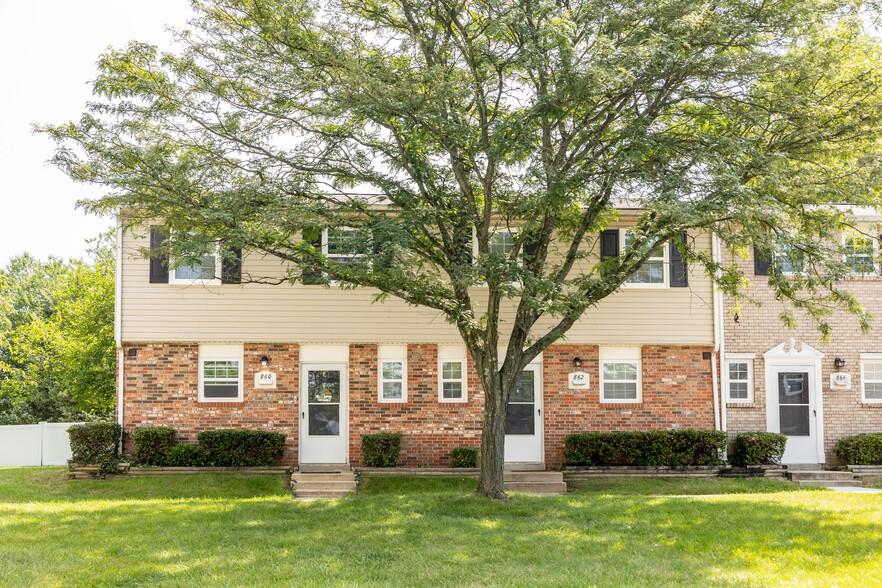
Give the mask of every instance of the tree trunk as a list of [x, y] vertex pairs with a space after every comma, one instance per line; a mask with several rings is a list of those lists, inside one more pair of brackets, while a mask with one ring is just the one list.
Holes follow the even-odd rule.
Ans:
[[506, 397], [499, 378], [492, 378], [492, 382], [488, 382], [489, 386], [485, 385], [485, 397], [484, 418], [482, 433], [480, 474], [477, 494], [496, 499], [505, 499], [504, 484], [504, 449], [506, 408]]

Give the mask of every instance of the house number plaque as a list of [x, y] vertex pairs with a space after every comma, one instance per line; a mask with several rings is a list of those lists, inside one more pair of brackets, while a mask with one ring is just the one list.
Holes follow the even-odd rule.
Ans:
[[830, 374], [830, 388], [836, 390], [851, 390], [851, 374], [838, 372]]
[[264, 371], [255, 373], [255, 388], [270, 389], [276, 389], [276, 375], [274, 372]]
[[589, 374], [584, 372], [574, 372], [568, 374], [569, 389], [589, 389]]

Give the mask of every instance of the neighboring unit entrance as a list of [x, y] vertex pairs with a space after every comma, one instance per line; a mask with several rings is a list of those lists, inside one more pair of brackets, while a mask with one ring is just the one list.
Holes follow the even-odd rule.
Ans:
[[520, 375], [510, 397], [507, 410], [504, 458], [506, 462], [525, 462], [538, 463], [544, 461], [543, 456], [542, 382], [540, 365], [530, 365]]
[[765, 353], [766, 403], [767, 431], [787, 434], [787, 441], [781, 463], [790, 464], [820, 464], [825, 462], [823, 447], [823, 419], [820, 390], [821, 380], [821, 361], [823, 354], [805, 344], [798, 345], [791, 339]]
[[774, 405], [774, 415], [777, 419], [777, 431], [788, 436], [783, 463], [818, 463], [817, 450], [817, 435], [815, 399], [816, 398], [812, 366], [772, 366], [774, 389], [769, 400]]
[[300, 401], [301, 416], [300, 427], [300, 463], [335, 463], [340, 464], [348, 462], [348, 371], [345, 364], [301, 364]]

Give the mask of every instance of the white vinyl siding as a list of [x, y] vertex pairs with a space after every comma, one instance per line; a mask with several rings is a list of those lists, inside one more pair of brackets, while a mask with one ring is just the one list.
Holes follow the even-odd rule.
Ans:
[[[276, 285], [249, 283], [219, 287], [171, 287], [161, 284], [149, 284], [149, 261], [139, 257], [139, 249], [148, 245], [148, 231], [124, 233], [120, 281], [120, 340], [130, 342], [257, 341], [269, 343], [289, 343], [293, 341], [328, 344], [360, 343], [417, 344], [458, 344], [462, 341], [456, 328], [445, 322], [437, 310], [410, 306], [393, 296], [381, 303], [374, 301], [377, 291], [371, 288], [344, 289], [285, 284]], [[665, 288], [660, 290], [626, 288], [601, 301], [570, 329], [566, 337], [573, 343], [603, 345], [713, 345], [712, 286], [704, 272], [694, 270], [689, 277], [689, 288]], [[242, 276], [285, 277], [286, 267], [279, 259], [251, 251], [243, 251]], [[515, 301], [505, 301], [500, 307], [500, 320], [513, 325], [516, 309]], [[473, 288], [471, 293], [478, 308], [486, 308], [486, 288]], [[543, 318], [536, 325], [537, 332], [555, 325], [553, 318]], [[710, 248], [710, 238], [706, 235], [698, 235], [698, 247]]]

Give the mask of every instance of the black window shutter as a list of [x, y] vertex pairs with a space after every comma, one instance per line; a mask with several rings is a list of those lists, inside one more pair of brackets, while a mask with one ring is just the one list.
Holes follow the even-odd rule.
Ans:
[[[303, 233], [303, 238], [320, 252], [322, 249], [322, 242], [323, 232], [320, 228], [313, 230], [305, 230]], [[321, 272], [311, 271], [304, 271], [301, 280], [304, 285], [320, 285], [326, 283]]]
[[770, 259], [755, 246], [754, 249], [755, 275], [769, 275]]
[[151, 226], [150, 235], [150, 246], [151, 252], [149, 271], [149, 283], [169, 283], [169, 273], [168, 264], [169, 260], [167, 255], [156, 253], [162, 249], [162, 246], [167, 237], [167, 233], [164, 228], [157, 226]]
[[619, 254], [619, 231], [616, 229], [609, 229], [601, 232], [600, 237], [600, 253], [601, 261], [611, 258], [617, 257]]
[[530, 260], [536, 253], [538, 246], [538, 236], [534, 233], [530, 232], [525, 238], [522, 249], [524, 260]]
[[221, 280], [223, 284], [241, 284], [242, 254], [241, 248], [230, 248], [229, 252], [234, 257], [229, 259], [225, 257], [222, 261], [221, 276]]
[[[688, 269], [679, 249], [673, 241], [667, 243], [670, 248], [670, 287], [688, 287]], [[687, 239], [687, 233], [684, 231], [681, 235], [682, 242], [685, 244]]]

